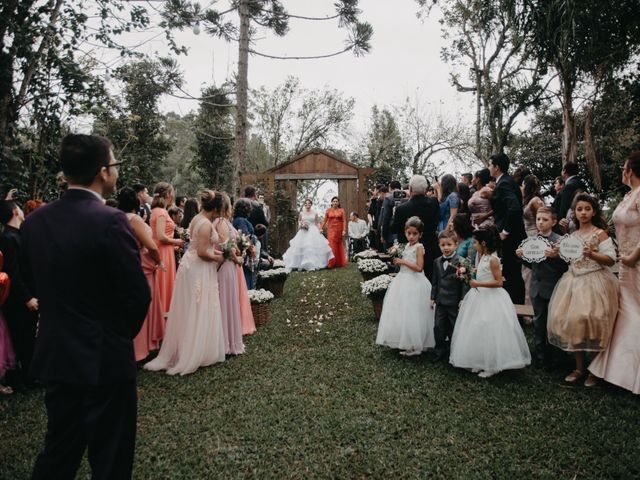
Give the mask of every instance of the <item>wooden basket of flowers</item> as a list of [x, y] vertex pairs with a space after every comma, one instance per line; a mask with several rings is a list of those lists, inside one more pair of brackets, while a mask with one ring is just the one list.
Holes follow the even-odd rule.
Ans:
[[384, 298], [387, 290], [393, 279], [390, 275], [382, 274], [372, 279], [361, 283], [361, 293], [371, 300], [376, 320], [380, 320]]

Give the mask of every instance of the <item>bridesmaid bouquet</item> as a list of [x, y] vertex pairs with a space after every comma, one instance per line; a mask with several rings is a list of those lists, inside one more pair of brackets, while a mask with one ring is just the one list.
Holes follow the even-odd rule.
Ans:
[[475, 270], [471, 260], [467, 258], [462, 258], [456, 267], [456, 278], [468, 284], [474, 278]]
[[249, 235], [245, 234], [242, 234], [237, 237], [236, 242], [236, 247], [239, 251], [241, 254], [248, 250], [251, 245], [251, 239]]
[[220, 245], [224, 259], [228, 260], [232, 258], [232, 253], [233, 249], [239, 250], [238, 249], [237, 242], [234, 240], [230, 239]]

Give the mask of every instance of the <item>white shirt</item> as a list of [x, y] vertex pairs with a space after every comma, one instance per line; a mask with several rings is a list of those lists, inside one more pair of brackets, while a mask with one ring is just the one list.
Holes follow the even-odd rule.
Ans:
[[365, 237], [369, 232], [369, 227], [365, 221], [359, 218], [356, 222], [350, 221], [348, 223], [348, 234], [350, 238], [359, 239]]

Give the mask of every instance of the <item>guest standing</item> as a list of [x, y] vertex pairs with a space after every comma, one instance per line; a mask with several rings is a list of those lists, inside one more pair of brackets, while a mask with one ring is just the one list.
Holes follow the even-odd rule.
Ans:
[[395, 210], [391, 228], [398, 236], [399, 243], [407, 243], [407, 239], [404, 233], [404, 226], [409, 218], [416, 216], [422, 221], [424, 225], [420, 241], [424, 245], [425, 256], [424, 272], [428, 279], [431, 280], [433, 273], [433, 262], [440, 254], [436, 231], [440, 217], [439, 204], [435, 197], [430, 197], [425, 195], [428, 185], [426, 178], [421, 175], [415, 175], [410, 179], [409, 186], [409, 200], [403, 204], [399, 205]]
[[558, 215], [559, 223], [557, 227], [559, 233], [566, 233], [568, 230], [569, 222], [566, 218], [570, 211], [571, 206], [576, 195], [586, 191], [586, 186], [584, 182], [578, 175], [579, 169], [577, 163], [567, 162], [563, 167], [561, 175], [565, 182], [564, 186], [556, 197], [552, 205]]
[[[579, 194], [575, 200], [573, 210], [578, 223], [578, 228], [571, 236], [581, 240], [584, 244], [583, 257], [570, 263], [569, 269], [562, 277], [556, 286], [550, 301], [548, 315], [548, 335], [549, 343], [561, 349], [575, 354], [576, 369], [564, 379], [569, 383], [575, 383], [585, 375], [585, 352], [602, 352], [608, 345], [618, 308], [618, 285], [615, 277], [609, 268], [615, 263], [616, 254], [614, 245], [607, 233], [607, 227], [598, 200], [587, 194]], [[596, 379], [590, 373], [584, 385], [589, 387], [596, 385]]]
[[476, 191], [469, 200], [468, 205], [471, 216], [471, 222], [474, 228], [479, 228], [493, 226], [494, 222], [493, 213], [490, 200], [493, 193], [493, 189], [487, 185], [491, 182], [491, 173], [487, 167], [476, 172], [473, 180]]
[[[218, 269], [218, 281], [223, 330], [225, 342], [225, 353], [229, 355], [238, 355], [244, 353], [245, 349], [242, 339], [242, 330], [238, 274], [238, 270], [243, 263], [243, 259], [237, 247], [232, 247], [225, 255], [225, 259]], [[221, 216], [215, 220], [213, 225], [218, 238], [215, 248], [222, 251], [222, 245], [226, 242], [232, 242], [237, 243], [238, 233], [229, 220], [231, 209], [229, 197], [223, 194], [224, 199]]]
[[436, 184], [436, 190], [438, 193], [438, 199], [440, 203], [440, 222], [438, 226], [438, 231], [441, 231], [452, 228], [453, 219], [457, 213], [460, 206], [460, 200], [457, 188], [457, 183], [454, 176], [449, 174], [447, 174], [442, 177], [440, 184]]
[[138, 214], [140, 204], [134, 190], [130, 188], [123, 188], [118, 195], [118, 208], [126, 214], [139, 247], [141, 264], [144, 273], [151, 293], [151, 302], [141, 329], [134, 339], [134, 349], [136, 361], [141, 361], [148, 357], [150, 353], [159, 349], [161, 341], [164, 337], [165, 327], [164, 311], [158, 283], [156, 279], [157, 268], [161, 270], [165, 268], [161, 261], [157, 245], [153, 240], [151, 229]]
[[635, 151], [627, 159], [623, 168], [623, 183], [631, 188], [613, 214], [613, 219], [616, 229], [620, 254], [619, 288], [620, 286], [619, 308], [614, 328], [608, 348], [597, 356], [589, 367], [589, 371], [594, 375], [637, 394], [640, 394], [640, 151]]
[[63, 139], [59, 159], [69, 186], [61, 198], [33, 212], [21, 228], [27, 275], [33, 279], [34, 290], [39, 302], [40, 318], [32, 371], [46, 386], [45, 402], [48, 418], [44, 450], [37, 458], [32, 479], [73, 479], [87, 448], [93, 479], [129, 479], [132, 472], [136, 431], [136, 369], [133, 341], [143, 322], [150, 303], [149, 287], [141, 267], [139, 250], [125, 214], [104, 205], [103, 197], [114, 192], [118, 175], [118, 165], [108, 140], [97, 136], [70, 134]]
[[496, 186], [490, 200], [495, 219], [495, 224], [499, 232], [502, 245], [503, 274], [505, 278], [504, 287], [509, 294], [514, 304], [523, 304], [525, 300], [525, 291], [520, 262], [515, 252], [521, 242], [526, 236], [523, 219], [522, 196], [520, 189], [514, 180], [508, 173], [510, 161], [506, 154], [501, 153], [490, 156], [490, 172], [496, 179]]
[[340, 206], [340, 202], [338, 197], [331, 198], [331, 207], [325, 213], [324, 219], [320, 231], [327, 227], [327, 238], [334, 255], [329, 261], [328, 268], [344, 267], [347, 263], [344, 245], [344, 240], [347, 230], [347, 218], [345, 212]]
[[255, 288], [253, 277], [254, 268], [257, 264], [255, 257], [255, 251], [253, 245], [255, 232], [254, 227], [248, 217], [251, 213], [252, 209], [252, 203], [246, 198], [240, 198], [235, 203], [233, 209], [233, 219], [232, 224], [239, 234], [246, 235], [252, 239], [252, 244], [248, 251], [244, 252], [244, 262], [242, 267], [247, 289], [251, 289]]
[[224, 261], [222, 254], [214, 250], [214, 246], [219, 240], [211, 222], [221, 215], [224, 201], [221, 193], [204, 190], [200, 198], [202, 210], [191, 222], [191, 240], [189, 250], [185, 253], [176, 280], [165, 338], [158, 355], [154, 360], [146, 364], [144, 368], [153, 371], [164, 370], [171, 375], [177, 374], [184, 375], [195, 372], [198, 368], [225, 361], [225, 341], [223, 331], [217, 272], [217, 266]]
[[3, 307], [3, 311], [12, 340], [18, 364], [18, 369], [11, 371], [7, 382], [17, 390], [24, 390], [33, 386], [33, 381], [30, 376], [30, 367], [33, 355], [36, 338], [36, 329], [38, 317], [38, 301], [31, 288], [28, 281], [28, 272], [23, 271], [23, 267], [21, 263], [22, 241], [21, 230], [24, 220], [23, 212], [13, 200], [2, 200], [0, 204], [0, 248], [4, 256], [4, 270], [9, 277], [11, 283], [8, 297]]
[[403, 192], [400, 191], [401, 183], [396, 180], [390, 182], [389, 187], [389, 191], [385, 195], [382, 203], [379, 222], [380, 232], [380, 239], [385, 250], [390, 248], [393, 244], [397, 237], [391, 226], [394, 210], [396, 206], [396, 195]]
[[172, 186], [165, 182], [160, 182], [155, 186], [151, 209], [150, 225], [152, 229], [153, 238], [157, 245], [160, 255], [162, 261], [167, 271], [158, 271], [156, 275], [160, 290], [161, 298], [165, 313], [169, 312], [176, 273], [175, 251], [175, 247], [181, 247], [185, 242], [181, 239], [174, 239], [174, 234], [175, 224], [171, 218], [167, 210], [174, 201], [174, 191]]

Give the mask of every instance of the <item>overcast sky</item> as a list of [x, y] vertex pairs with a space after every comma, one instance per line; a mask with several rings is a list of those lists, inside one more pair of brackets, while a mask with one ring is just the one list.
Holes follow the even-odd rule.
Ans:
[[[400, 104], [406, 97], [419, 98], [432, 111], [453, 115], [468, 115], [473, 99], [471, 95], [458, 93], [449, 82], [449, 67], [440, 60], [440, 51], [443, 44], [437, 14], [423, 21], [417, 18], [417, 3], [413, 0], [361, 0], [362, 19], [369, 22], [374, 30], [370, 54], [357, 58], [349, 53], [323, 60], [273, 60], [251, 55], [249, 61], [249, 83], [251, 88], [263, 87], [272, 88], [282, 83], [289, 74], [300, 78], [303, 88], [317, 89], [327, 85], [340, 91], [356, 100], [356, 112], [353, 127], [356, 132], [364, 130], [372, 106]], [[237, 44], [213, 39], [202, 32], [198, 36], [189, 30], [178, 34], [178, 41], [189, 47], [189, 55], [180, 57], [179, 62], [186, 81], [185, 90], [197, 97], [202, 87], [215, 81], [219, 86], [236, 71]], [[336, 21], [314, 22], [292, 19], [290, 23], [290, 31], [285, 37], [279, 38], [267, 32], [260, 32], [253, 49], [269, 54], [295, 56], [304, 55], [318, 55], [340, 50], [346, 37], [346, 31], [338, 29]], [[285, 5], [290, 13], [311, 16], [325, 16], [333, 13], [332, 0], [286, 0]], [[163, 110], [184, 113], [197, 108], [197, 102], [169, 97], [163, 100]], [[147, 46], [150, 50], [164, 50], [161, 43], [155, 42]]]

